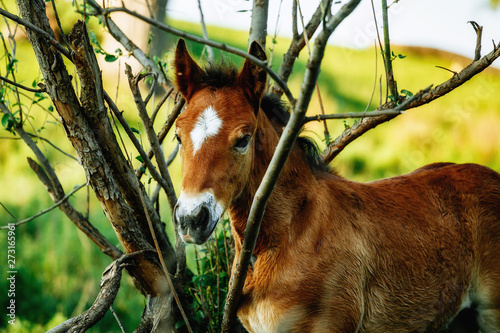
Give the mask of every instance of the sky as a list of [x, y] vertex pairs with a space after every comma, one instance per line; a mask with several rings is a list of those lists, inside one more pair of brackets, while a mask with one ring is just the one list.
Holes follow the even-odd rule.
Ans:
[[[469, 21], [474, 21], [483, 26], [483, 55], [492, 50], [492, 38], [498, 44], [500, 40], [500, 9], [492, 9], [488, 0], [400, 0], [395, 4], [392, 0], [388, 0], [389, 8], [389, 22], [391, 43], [400, 45], [423, 46], [437, 48], [467, 56], [473, 58], [476, 40], [476, 35]], [[337, 29], [329, 40], [331, 44], [355, 48], [365, 48], [373, 45], [376, 35], [373, 13], [370, 1], [363, 0], [351, 16], [346, 19]], [[251, 1], [239, 0], [200, 0], [207, 25], [215, 25], [244, 30], [249, 30], [251, 15]], [[268, 22], [268, 34], [273, 35], [277, 26], [279, 35], [286, 36], [291, 36], [291, 0], [270, 0], [270, 6]], [[167, 16], [177, 19], [199, 22], [198, 0], [169, 0]], [[301, 0], [302, 10], [306, 22], [317, 7], [319, 0]], [[374, 0], [378, 22], [381, 26], [381, 17], [380, 0]], [[333, 5], [336, 11], [347, 1], [343, 0], [341, 4]], [[281, 14], [277, 25], [277, 20], [281, 2]]]

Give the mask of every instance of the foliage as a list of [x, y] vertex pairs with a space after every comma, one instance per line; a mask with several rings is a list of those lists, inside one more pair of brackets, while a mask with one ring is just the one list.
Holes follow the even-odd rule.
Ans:
[[[185, 289], [191, 300], [190, 308], [193, 313], [190, 324], [195, 332], [219, 332], [221, 325], [225, 299], [227, 294], [232, 262], [234, 256], [229, 220], [220, 221], [219, 231], [215, 233], [213, 238], [203, 245], [199, 250], [195, 247], [195, 258], [197, 274], [191, 274]], [[177, 325], [182, 325], [185, 323], [181, 322]]]

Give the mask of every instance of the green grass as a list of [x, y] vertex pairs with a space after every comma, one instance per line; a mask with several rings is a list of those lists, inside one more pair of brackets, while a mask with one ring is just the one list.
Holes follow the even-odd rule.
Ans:
[[[409, 111], [404, 115], [369, 132], [353, 143], [334, 160], [333, 164], [340, 173], [351, 179], [366, 181], [408, 172], [425, 164], [440, 161], [481, 163], [500, 172], [500, 158], [498, 152], [500, 140], [500, 78], [498, 71], [488, 70], [454, 92], [426, 106]], [[18, 324], [13, 332], [41, 332], [70, 317], [81, 313], [91, 304], [99, 289], [100, 276], [110, 261], [57, 209], [17, 229], [16, 262], [18, 273]], [[326, 53], [319, 81], [326, 113], [364, 111], [372, 93], [374, 80], [384, 73], [380, 59], [375, 73], [375, 50], [352, 50], [330, 46]], [[0, 200], [19, 220], [28, 217], [53, 204], [44, 188], [26, 163], [26, 156], [34, 157], [27, 147], [13, 135], [1, 129], [0, 137], [10, 137], [0, 140]], [[435, 67], [436, 65], [456, 69], [456, 59], [394, 47], [396, 53], [406, 54], [407, 58], [395, 60], [394, 67], [399, 89], [405, 89], [415, 93], [431, 84], [440, 84], [453, 74]], [[30, 102], [31, 93], [22, 99], [29, 108], [31, 132], [39, 132], [70, 154], [74, 153], [54, 112], [45, 112]], [[132, 331], [138, 323], [144, 303], [143, 297], [136, 291], [128, 275], [124, 274], [121, 289], [115, 302], [115, 309], [123, 322], [127, 331]], [[117, 80], [117, 67], [107, 63], [103, 70], [105, 86], [112, 97], [119, 87], [119, 105], [128, 121], [142, 133], [124, 75]], [[76, 185], [85, 182], [84, 172], [77, 162], [69, 159], [39, 140], [39, 145], [50, 159], [66, 190], [70, 191]], [[17, 54], [19, 64], [16, 76], [27, 86], [39, 75], [32, 52], [26, 40], [19, 40]], [[210, 38], [244, 49], [247, 47], [247, 33], [212, 27], [208, 27]], [[89, 210], [92, 223], [113, 243], [119, 244], [112, 229], [91, 193]], [[290, 81], [290, 89], [297, 97], [307, 58], [305, 53], [299, 57]], [[89, 331], [98, 332], [115, 332], [119, 327], [108, 313], [104, 320]], [[287, 40], [278, 37], [274, 55], [273, 68], [278, 68], [281, 56], [288, 46]], [[323, 125], [319, 123], [310, 123], [305, 132], [321, 145]], [[70, 200], [81, 212], [86, 210], [86, 194], [84, 188]], [[177, 159], [170, 168], [176, 191], [180, 186], [180, 164]], [[199, 25], [171, 21], [175, 27], [199, 34]], [[332, 137], [339, 135], [344, 127], [343, 121], [332, 121], [328, 124]], [[318, 99], [314, 94], [308, 115], [320, 114]], [[204, 47], [188, 42], [189, 48], [198, 58]], [[0, 223], [4, 225], [14, 220], [0, 208]], [[377, 86], [370, 109], [376, 108], [379, 100], [379, 90]], [[241, 65], [243, 59], [225, 54], [223, 58]], [[0, 249], [6, 248], [5, 232], [0, 230]], [[0, 290], [6, 290], [5, 272], [1, 271]], [[166, 139], [166, 152], [174, 145], [171, 133]], [[192, 246], [187, 248], [190, 255], [190, 268], [195, 268]], [[166, 201], [163, 197], [162, 216], [169, 217]], [[5, 315], [0, 318], [0, 332], [6, 328]], [[168, 110], [162, 110], [158, 119], [166, 119]], [[127, 150], [135, 157], [135, 150], [127, 142]], [[8, 301], [3, 293], [0, 299], [2, 307]], [[48, 99], [40, 102], [47, 109], [50, 104]], [[5, 57], [0, 57], [0, 65], [4, 65]]]

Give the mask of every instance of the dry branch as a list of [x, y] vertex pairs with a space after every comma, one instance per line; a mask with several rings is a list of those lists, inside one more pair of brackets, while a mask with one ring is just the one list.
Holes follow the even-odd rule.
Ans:
[[[310, 39], [317, 29], [322, 20], [322, 8], [327, 1], [323, 0], [318, 6], [315, 12], [301, 34], [295, 33], [288, 50], [283, 56], [283, 61], [278, 71], [278, 76], [285, 82], [287, 82], [289, 77], [292, 72], [293, 66], [299, 54], [306, 44], [306, 38]], [[275, 83], [272, 88], [273, 93], [279, 96], [282, 96], [283, 92], [279, 85]], [[293, 23], [294, 31], [298, 30], [296, 22], [297, 17], [293, 17]], [[297, 15], [296, 10], [297, 6], [296, 1], [293, 1], [293, 7], [295, 16]]]
[[[428, 91], [423, 91], [417, 98], [413, 98], [410, 103], [405, 106], [405, 110], [411, 109], [428, 103], [450, 92], [463, 84], [481, 72], [500, 56], [500, 47], [497, 46], [489, 53], [480, 59], [473, 62], [461, 71], [452, 76], [450, 79]], [[371, 129], [398, 116], [396, 115], [383, 115], [381, 116], [362, 119], [352, 126], [351, 128], [347, 129], [330, 144], [324, 149], [322, 158], [324, 162], [328, 164], [350, 143]], [[377, 111], [389, 109], [394, 106], [394, 102], [389, 102], [378, 108]]]
[[133, 253], [122, 256], [109, 265], [102, 274], [100, 286], [101, 288], [94, 302], [90, 308], [81, 314], [66, 321], [58, 325], [47, 332], [48, 333], [77, 332], [84, 332], [102, 319], [113, 303], [119, 289], [123, 267], [134, 265], [137, 258], [145, 255], [144, 251], [141, 252]]
[[152, 149], [156, 159], [161, 176], [160, 178], [164, 180], [163, 182], [159, 182], [164, 189], [170, 206], [170, 210], [173, 211], [174, 206], [176, 205], [177, 199], [166, 163], [162, 148], [154, 131], [151, 120], [147, 112], [145, 102], [143, 101], [139, 90], [138, 83], [142, 80], [143, 76], [140, 74], [135, 77], [132, 73], [132, 69], [127, 63], [125, 72], [128, 78], [130, 88], [138, 111]]
[[[176, 103], [174, 107], [168, 117], [165, 123], [160, 131], [157, 136], [160, 144], [161, 144], [172, 127], [185, 104], [184, 98], [180, 98]], [[146, 166], [146, 162], [143, 162], [138, 169], [136, 174], [139, 179], [143, 174], [143, 170]], [[153, 157], [153, 151], [151, 147], [146, 156], [150, 159]]]
[[94, 0], [87, 0], [87, 4], [89, 4], [96, 12], [92, 15], [98, 16], [106, 25], [108, 29], [110, 34], [121, 44], [122, 44], [127, 51], [134, 56], [134, 57], [148, 72], [152, 72], [156, 74], [160, 84], [166, 88], [168, 88], [168, 81], [164, 74], [159, 68], [156, 63], [147, 56], [138, 46], [133, 43], [114, 22], [107, 14], [103, 8]]

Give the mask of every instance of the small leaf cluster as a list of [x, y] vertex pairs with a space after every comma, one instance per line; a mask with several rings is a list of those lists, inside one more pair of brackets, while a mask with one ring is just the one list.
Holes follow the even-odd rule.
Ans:
[[[190, 319], [190, 324], [194, 332], [219, 332], [221, 327], [225, 300], [228, 290], [229, 281], [231, 272], [233, 254], [233, 246], [229, 224], [227, 219], [220, 222], [222, 228], [216, 233], [214, 238], [206, 243], [201, 250], [196, 249], [196, 265], [198, 270], [198, 274], [193, 274], [186, 284], [185, 291], [191, 301], [192, 316]], [[179, 321], [176, 328], [180, 328], [184, 323]]]
[[94, 46], [94, 51], [95, 53], [104, 55], [104, 58], [106, 62], [112, 62], [116, 61], [119, 57], [123, 55], [122, 49], [118, 48], [115, 50], [115, 54], [111, 54], [105, 51], [100, 45], [94, 32], [93, 31], [89, 31], [89, 37], [91, 42]]

